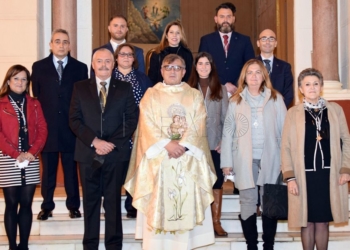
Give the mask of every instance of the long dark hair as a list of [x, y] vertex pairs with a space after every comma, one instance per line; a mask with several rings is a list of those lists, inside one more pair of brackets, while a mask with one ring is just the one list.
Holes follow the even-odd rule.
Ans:
[[205, 52], [199, 52], [195, 58], [190, 77], [188, 81], [188, 84], [192, 87], [197, 89], [200, 87], [198, 86], [199, 80], [199, 75], [196, 69], [196, 66], [199, 60], [199, 59], [204, 57], [207, 58], [211, 66], [211, 72], [210, 72], [208, 77], [209, 81], [209, 88], [211, 93], [210, 95], [210, 99], [214, 101], [218, 101], [222, 99], [223, 98], [222, 87], [221, 83], [220, 83], [218, 75], [215, 64], [213, 61], [212, 57], [209, 53]]
[[23, 71], [26, 73], [27, 81], [27, 83], [25, 91], [27, 93], [29, 93], [30, 81], [30, 74], [27, 68], [21, 65], [12, 65], [8, 70], [3, 81], [2, 85], [0, 89], [0, 98], [1, 98], [9, 94], [10, 88], [8, 84], [8, 80], [9, 82], [11, 78], [12, 77]]

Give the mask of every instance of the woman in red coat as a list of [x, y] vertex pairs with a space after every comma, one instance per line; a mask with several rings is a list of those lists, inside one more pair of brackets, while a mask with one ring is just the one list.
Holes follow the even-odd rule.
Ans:
[[[37, 100], [30, 97], [28, 93], [30, 82], [30, 75], [28, 70], [22, 65], [14, 65], [7, 72], [0, 90], [0, 185], [3, 189], [6, 207], [4, 217], [4, 221], [6, 232], [9, 242], [10, 249], [28, 249], [28, 243], [32, 222], [32, 202], [36, 186], [36, 184], [40, 183], [38, 154], [42, 149], [45, 143], [47, 135], [47, 128], [40, 104]], [[16, 243], [17, 223], [19, 227], [20, 241], [18, 247]]]

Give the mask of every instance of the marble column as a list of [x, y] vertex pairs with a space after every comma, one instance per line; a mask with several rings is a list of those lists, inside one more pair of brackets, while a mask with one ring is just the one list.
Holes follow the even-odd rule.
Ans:
[[77, 56], [77, 0], [52, 0], [52, 29], [54, 30], [60, 28], [67, 30], [69, 34], [70, 39], [70, 43], [71, 55], [76, 58]]
[[337, 100], [350, 99], [350, 95], [348, 90], [343, 90], [342, 85], [339, 81], [338, 40], [338, 24], [337, 20], [338, 16], [337, 5], [337, 0], [312, 0], [313, 42], [312, 67], [320, 70], [324, 78], [324, 85], [323, 98], [330, 100]]

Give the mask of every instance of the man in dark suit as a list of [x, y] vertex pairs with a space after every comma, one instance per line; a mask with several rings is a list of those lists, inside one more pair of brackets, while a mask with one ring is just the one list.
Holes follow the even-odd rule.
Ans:
[[52, 211], [55, 207], [53, 197], [56, 184], [57, 168], [60, 154], [64, 173], [64, 183], [67, 196], [66, 203], [70, 218], [77, 218], [82, 217], [79, 210], [80, 204], [80, 198], [78, 185], [77, 168], [74, 158], [75, 136], [69, 126], [69, 107], [74, 83], [88, 78], [88, 70], [86, 65], [78, 61], [69, 55], [70, 45], [68, 31], [61, 29], [53, 31], [50, 43], [51, 53], [48, 57], [34, 63], [32, 67], [32, 88], [34, 96], [38, 98], [42, 106], [48, 129], [48, 137], [44, 148], [41, 154], [43, 168], [42, 175], [41, 192], [44, 199], [40, 209], [42, 209], [37, 218], [39, 220], [46, 220], [52, 216]]
[[117, 80], [112, 77], [112, 71], [114, 67], [114, 56], [106, 47], [97, 50], [93, 57], [92, 63], [96, 76], [88, 80], [82, 81], [75, 84], [70, 107], [70, 126], [77, 137], [76, 143], [75, 160], [79, 163], [81, 180], [83, 191], [84, 221], [84, 235], [83, 242], [84, 250], [98, 249], [99, 242], [101, 197], [104, 196], [103, 206], [105, 211], [105, 246], [107, 250], [115, 250], [122, 249], [123, 234], [121, 216], [121, 190], [128, 167], [131, 150], [129, 140], [137, 126], [138, 116], [138, 108], [135, 103], [132, 87], [130, 83]]
[[281, 93], [284, 98], [285, 105], [287, 107], [292, 103], [294, 95], [293, 86], [293, 77], [290, 64], [275, 57], [273, 53], [277, 45], [277, 39], [275, 34], [271, 29], [266, 29], [260, 33], [259, 37], [257, 41], [257, 46], [260, 48], [261, 54], [256, 58], [262, 61], [265, 65], [269, 73], [271, 82], [272, 82], [274, 88]]
[[232, 3], [228, 2], [220, 5], [216, 8], [216, 15], [214, 19], [217, 26], [217, 31], [213, 33], [203, 36], [200, 41], [199, 52], [205, 51], [211, 54], [217, 69], [221, 84], [225, 85], [229, 93], [232, 94], [236, 91], [236, 84], [243, 66], [248, 60], [255, 57], [254, 51], [249, 37], [233, 31], [234, 27], [236, 7]]
[[[119, 45], [125, 43], [128, 30], [127, 21], [125, 17], [121, 15], [116, 15], [111, 17], [109, 21], [108, 31], [109, 31], [111, 38], [110, 42], [100, 47], [101, 48], [106, 48], [114, 54], [118, 46]], [[132, 205], [132, 198], [128, 192], [126, 192], [125, 208], [127, 212], [127, 218], [136, 218], [137, 213], [136, 209]], [[143, 51], [140, 47], [134, 46], [138, 63], [138, 67], [137, 70], [145, 73], [145, 65]], [[94, 70], [91, 66], [90, 74], [91, 78], [94, 77]], [[99, 48], [93, 50], [92, 55], [94, 55], [95, 51]]]
[[[109, 21], [108, 31], [109, 31], [111, 38], [110, 42], [98, 48], [93, 50], [92, 55], [93, 56], [96, 50], [100, 48], [106, 48], [112, 52], [114, 54], [119, 44], [122, 44], [126, 42], [126, 38], [128, 30], [127, 21], [126, 17], [125, 17], [121, 15], [116, 15], [112, 17], [111, 17]], [[137, 70], [141, 71], [141, 72], [145, 73], [145, 65], [143, 51], [142, 49], [136, 46], [134, 46], [138, 63], [138, 67]], [[94, 75], [94, 70], [92, 67], [90, 71], [90, 76], [93, 77]]]

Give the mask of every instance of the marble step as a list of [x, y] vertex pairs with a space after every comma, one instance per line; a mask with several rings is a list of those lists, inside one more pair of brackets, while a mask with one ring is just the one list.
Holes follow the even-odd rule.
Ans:
[[[239, 197], [238, 195], [223, 195], [223, 197], [222, 212], [225, 213], [240, 212]], [[54, 214], [60, 214], [67, 215], [68, 211], [65, 204], [65, 197], [55, 197], [54, 202], [55, 200], [55, 207]], [[37, 215], [40, 212], [41, 208], [42, 198], [40, 197], [34, 197], [33, 203], [32, 207], [33, 213]], [[0, 196], [0, 216], [5, 213], [4, 212], [5, 206], [4, 198]], [[126, 196], [122, 196], [122, 201], [121, 205], [122, 213], [126, 213], [124, 206], [124, 201], [125, 203]], [[81, 197], [81, 202], [80, 211], [83, 212], [82, 199]], [[349, 212], [350, 210], [350, 194], [348, 199], [349, 205]], [[103, 212], [103, 208], [101, 208], [101, 212]]]
[[[29, 248], [32, 250], [83, 250], [82, 241], [83, 235], [79, 234], [74, 235], [58, 236], [31, 236], [29, 240], [30, 243]], [[215, 244], [197, 249], [204, 250], [246, 250], [245, 239], [241, 233], [234, 234], [229, 234], [228, 237], [217, 237]], [[300, 233], [277, 233], [275, 239], [275, 249], [292, 250], [302, 250], [302, 247], [300, 239]], [[330, 234], [329, 249], [345, 250], [349, 249], [350, 241], [350, 233], [331, 232]], [[142, 240], [135, 240], [133, 234], [124, 234], [123, 250], [142, 250]], [[8, 248], [6, 236], [0, 236], [0, 250], [7, 250]], [[100, 237], [100, 243], [99, 250], [105, 250], [103, 243], [103, 234]], [[261, 234], [259, 234], [259, 249], [262, 249]]]
[[[83, 218], [74, 219], [70, 219], [68, 215], [54, 214], [52, 217], [45, 221], [40, 221], [36, 219], [36, 215], [33, 216], [33, 220], [31, 234], [33, 236], [45, 235], [49, 236], [50, 235], [54, 236], [63, 235], [70, 235], [83, 234], [84, 226]], [[229, 233], [242, 233], [242, 230], [240, 222], [238, 218], [239, 213], [223, 213], [221, 218], [222, 227]], [[126, 214], [122, 214], [123, 232], [125, 234], [135, 234], [136, 220], [127, 218]], [[286, 233], [300, 232], [300, 228], [288, 228], [288, 224], [287, 221], [278, 221], [277, 232]], [[335, 226], [332, 222], [330, 225], [330, 232], [348, 232], [350, 236], [350, 219], [348, 224], [340, 225]], [[101, 215], [100, 232], [104, 234], [105, 225], [104, 216], [102, 213]], [[6, 235], [3, 222], [3, 215], [0, 219], [0, 235]], [[258, 230], [261, 234], [262, 228], [261, 217], [258, 217], [257, 223], [258, 227]]]

